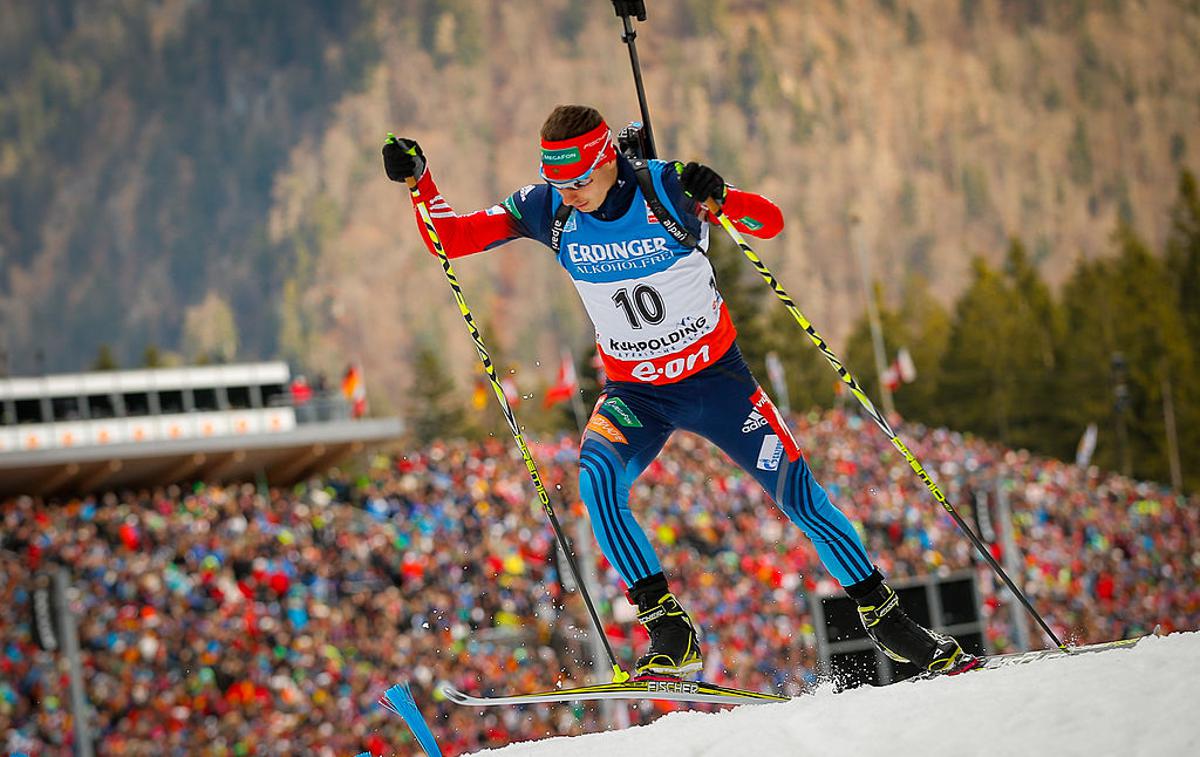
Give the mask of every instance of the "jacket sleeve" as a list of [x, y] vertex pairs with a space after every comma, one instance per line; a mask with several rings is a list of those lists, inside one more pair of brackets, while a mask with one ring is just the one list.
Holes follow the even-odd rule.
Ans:
[[439, 191], [428, 167], [417, 183], [418, 194], [412, 197], [418, 228], [431, 254], [435, 254], [432, 239], [424, 221], [416, 207], [418, 200], [424, 200], [433, 224], [436, 235], [448, 258], [457, 258], [487, 250], [524, 235], [507, 210], [501, 204], [463, 215], [457, 214]]
[[[783, 229], [784, 221], [780, 209], [770, 200], [763, 196], [729, 186], [721, 209], [738, 230], [756, 237], [767, 239], [774, 237]], [[705, 218], [711, 223], [718, 223], [712, 214], [705, 210]]]

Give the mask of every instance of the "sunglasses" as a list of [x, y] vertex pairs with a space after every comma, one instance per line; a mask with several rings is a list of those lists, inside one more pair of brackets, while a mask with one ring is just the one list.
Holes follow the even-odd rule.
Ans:
[[543, 179], [553, 187], [560, 189], [578, 190], [590, 185], [594, 180], [593, 174], [601, 160], [605, 157], [608, 145], [611, 141], [611, 133], [605, 136], [605, 143], [598, 151], [591, 166], [582, 175], [570, 180], [557, 180], [551, 179], [545, 175], [544, 167], [540, 172]]

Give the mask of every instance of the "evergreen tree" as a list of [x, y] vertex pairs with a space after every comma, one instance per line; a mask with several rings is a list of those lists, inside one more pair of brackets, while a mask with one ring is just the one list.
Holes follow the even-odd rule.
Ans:
[[[873, 340], [868, 312], [864, 314], [856, 323], [843, 354], [839, 355], [848, 369], [879, 411], [883, 413], [882, 394], [875, 358]], [[881, 290], [877, 285], [874, 292], [884, 344], [885, 369], [893, 361], [900, 346], [908, 342], [908, 333], [899, 313], [888, 308], [883, 304]]]
[[[780, 302], [771, 302], [769, 308], [764, 308], [765, 338], [763, 344], [767, 351], [775, 351], [783, 365], [791, 407], [795, 412], [803, 412], [814, 407], [823, 408], [832, 407], [835, 401], [835, 388], [840, 381], [837, 375], [789, 311]], [[761, 380], [766, 381], [765, 366], [762, 372], [756, 371]], [[780, 400], [772, 394], [773, 399]]]
[[1190, 342], [1194, 345], [1200, 344], [1200, 193], [1195, 175], [1185, 169], [1179, 179], [1179, 196], [1172, 212], [1172, 226], [1167, 245], [1167, 267], [1180, 299], [1180, 303]]
[[937, 420], [950, 427], [975, 432], [1007, 442], [1011, 429], [1012, 412], [1017, 392], [1012, 357], [1003, 334], [1008, 330], [1005, 326], [1013, 309], [1012, 297], [1001, 275], [980, 258], [973, 260], [973, 280], [956, 304], [955, 317], [942, 363], [938, 392], [941, 399]]
[[[1187, 401], [1183, 391], [1196, 385], [1194, 347], [1189, 343], [1177, 292], [1162, 260], [1154, 256], [1132, 228], [1122, 224], [1114, 235], [1121, 252], [1114, 262], [1113, 307], [1117, 315], [1115, 322], [1116, 349], [1122, 350], [1128, 360], [1130, 392], [1130, 444], [1134, 476], [1168, 482], [1169, 475], [1163, 395], [1165, 382], [1172, 382], [1172, 393]], [[1195, 486], [1195, 467], [1184, 466], [1185, 472], [1192, 471]]]
[[1046, 284], [1029, 259], [1024, 244], [1015, 238], [1011, 240], [1005, 263], [1005, 273], [1014, 310], [1004, 324], [1011, 330], [1001, 335], [1012, 354], [1015, 394], [1011, 411], [1010, 444], [1048, 454], [1069, 455], [1074, 441], [1069, 430], [1063, 436], [1063, 428], [1058, 418], [1057, 376], [1058, 346], [1063, 331], [1060, 312]]
[[163, 367], [165, 364], [159, 349], [156, 344], [147, 345], [143, 353], [142, 365], [147, 368], [154, 368]]
[[[1185, 169], [1179, 179], [1179, 197], [1172, 213], [1172, 227], [1167, 246], [1167, 264], [1168, 274], [1175, 287], [1186, 334], [1192, 368], [1200, 373], [1200, 192], [1195, 174]], [[1182, 466], [1185, 476], [1185, 486], [1194, 491], [1200, 486], [1200, 421], [1200, 386], [1195, 378], [1189, 381], [1180, 380], [1176, 377], [1171, 382], [1172, 393]], [[1194, 472], [1188, 484], [1188, 471]]]
[[898, 412], [909, 420], [930, 423], [935, 421], [938, 410], [937, 388], [940, 376], [941, 362], [946, 351], [951, 329], [950, 315], [933, 297], [929, 290], [927, 281], [921, 275], [913, 273], [906, 280], [899, 315], [903, 338], [895, 347], [907, 347], [916, 369], [916, 378], [913, 383], [903, 385], [896, 391], [895, 402]]
[[[942, 359], [947, 347], [951, 326], [949, 314], [929, 293], [927, 283], [921, 275], [914, 273], [906, 278], [899, 311], [883, 305], [881, 292], [875, 291], [885, 347], [885, 359], [888, 366], [893, 364], [902, 348], [908, 350], [917, 373], [914, 383], [900, 385], [892, 394], [896, 410], [906, 420], [927, 423], [938, 422], [937, 391]], [[868, 317], [864, 314], [852, 333], [846, 352], [846, 365], [877, 406], [882, 410], [873, 346]]]
[[[1163, 394], [1165, 382], [1170, 382], [1176, 405], [1177, 426], [1190, 435], [1195, 410], [1187, 390], [1197, 381], [1193, 346], [1189, 343], [1177, 292], [1163, 262], [1153, 255], [1131, 227], [1121, 224], [1113, 236], [1120, 254], [1114, 259], [1081, 265], [1064, 291], [1064, 308], [1069, 339], [1063, 345], [1064, 410], [1080, 433], [1087, 422], [1096, 422], [1102, 429], [1096, 455], [1097, 464], [1118, 471], [1127, 452], [1135, 477], [1169, 481]], [[1185, 486], [1196, 487], [1194, 446], [1180, 444], [1185, 457]], [[1118, 410], [1116, 387], [1118, 379], [1125, 385], [1129, 400]], [[1124, 424], [1128, 449], [1121, 450], [1118, 429]], [[1114, 356], [1122, 356], [1122, 376], [1116, 376]]]
[[419, 347], [416, 355], [411, 393], [415, 405], [409, 417], [413, 434], [421, 445], [436, 439], [462, 435], [465, 414], [454, 381], [446, 372], [440, 354], [433, 345], [426, 343]]
[[[1090, 423], [1097, 423], [1099, 431], [1094, 462], [1110, 470], [1118, 467], [1114, 427], [1114, 390], [1111, 372], [1111, 359], [1116, 347], [1113, 312], [1108, 306], [1114, 275], [1111, 261], [1092, 261], [1080, 260], [1063, 290], [1061, 300], [1067, 338], [1063, 341], [1059, 375], [1058, 396], [1063, 400], [1060, 415], [1065, 432], [1071, 432], [1078, 439]], [[1059, 450], [1065, 456], [1069, 452]]]
[[96, 371], [111, 371], [118, 370], [119, 366], [113, 352], [112, 348], [107, 342], [100, 345], [95, 358], [91, 366], [91, 370]]
[[981, 260], [975, 260], [974, 281], [957, 303], [955, 322], [951, 330], [939, 384], [942, 421], [949, 426], [974, 431], [1016, 447], [1047, 453], [1055, 425], [1056, 348], [1060, 317], [1046, 285], [1028, 259], [1022, 241], [1012, 239], [1002, 272], [993, 271]]

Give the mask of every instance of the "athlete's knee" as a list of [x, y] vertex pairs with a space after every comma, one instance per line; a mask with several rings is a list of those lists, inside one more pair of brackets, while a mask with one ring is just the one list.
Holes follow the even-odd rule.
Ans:
[[580, 451], [579, 462], [579, 482], [581, 495], [590, 509], [603, 500], [611, 506], [616, 506], [615, 497], [618, 490], [618, 474], [621, 464], [619, 459], [605, 446], [597, 443], [585, 442]]

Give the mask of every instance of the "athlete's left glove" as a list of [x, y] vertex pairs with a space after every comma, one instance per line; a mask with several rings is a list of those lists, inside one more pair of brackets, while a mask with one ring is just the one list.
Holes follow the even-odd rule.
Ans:
[[722, 177], [709, 167], [693, 161], [688, 163], [680, 170], [679, 177], [680, 183], [685, 193], [690, 197], [702, 203], [711, 197], [719, 202], [724, 199], [726, 191], [725, 183]]
[[426, 161], [420, 146], [416, 141], [404, 138], [398, 138], [390, 133], [382, 150], [385, 170], [389, 179], [398, 182], [404, 182], [410, 178], [419, 178], [425, 173]]

